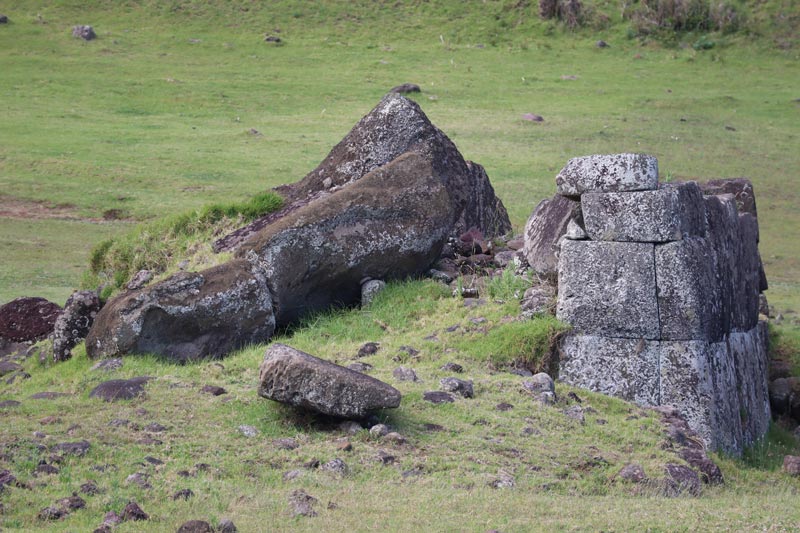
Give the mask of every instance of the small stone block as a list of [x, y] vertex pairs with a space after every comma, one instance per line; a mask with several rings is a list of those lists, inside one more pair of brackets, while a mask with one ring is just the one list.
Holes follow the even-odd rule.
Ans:
[[643, 154], [627, 154], [593, 155], [571, 159], [556, 177], [557, 191], [559, 195], [575, 197], [579, 196], [586, 192], [611, 192], [653, 190], [658, 187], [658, 163], [655, 157]]

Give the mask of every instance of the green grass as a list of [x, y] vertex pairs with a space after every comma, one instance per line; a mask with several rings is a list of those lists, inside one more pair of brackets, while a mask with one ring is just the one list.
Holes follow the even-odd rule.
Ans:
[[[675, 179], [745, 176], [752, 178], [758, 199], [762, 254], [770, 282], [769, 301], [786, 317], [775, 345], [797, 361], [796, 309], [800, 309], [800, 213], [796, 188], [800, 72], [797, 51], [798, 6], [788, 0], [748, 3], [748, 29], [734, 34], [688, 32], [667, 43], [631, 38], [618, 4], [584, 2], [610, 19], [575, 32], [537, 18], [535, 4], [505, 2], [344, 2], [95, 1], [91, 2], [21, 2], [4, 8], [12, 23], [0, 27], [1, 95], [0, 188], [3, 200], [61, 206], [80, 220], [0, 218], [0, 303], [21, 295], [42, 295], [60, 303], [80, 284], [93, 247], [106, 240], [132, 247], [142, 233], [131, 220], [168, 235], [171, 223], [158, 220], [217, 204], [244, 204], [263, 191], [306, 175], [391, 86], [410, 81], [423, 87], [416, 101], [467, 157], [484, 165], [518, 232], [539, 200], [555, 193], [554, 176], [571, 156], [636, 150], [658, 156], [662, 175]], [[742, 461], [717, 456], [728, 483], [697, 498], [665, 499], [612, 479], [624, 463], [639, 462], [654, 479], [675, 456], [660, 447], [664, 438], [655, 417], [625, 402], [558, 385], [559, 405], [545, 408], [521, 391], [521, 378], [504, 371], [501, 365], [525, 357], [533, 366], [542, 362], [544, 342], [561, 328], [550, 319], [514, 323], [525, 282], [504, 274], [489, 283], [487, 304], [471, 308], [434, 282], [392, 283], [368, 309], [320, 313], [275, 340], [346, 365], [364, 341], [380, 342], [380, 352], [360, 360], [374, 366], [370, 374], [400, 388], [403, 407], [380, 415], [410, 440], [408, 445], [391, 445], [360, 434], [351, 437], [354, 452], [337, 451], [340, 431], [255, 396], [263, 345], [251, 347], [220, 361], [180, 367], [149, 357], [129, 357], [119, 372], [96, 372], [80, 347], [68, 363], [40, 365], [33, 356], [23, 364], [32, 378], [0, 386], [0, 398], [24, 402], [0, 414], [0, 464], [33, 488], [5, 490], [0, 525], [4, 530], [88, 531], [98, 526], [104, 513], [135, 498], [152, 517], [147, 531], [175, 531], [184, 520], [232, 518], [241, 531], [370, 530], [698, 530], [795, 529], [800, 520], [796, 503], [798, 483], [775, 468], [781, 454], [800, 450], [777, 428]], [[421, 400], [447, 374], [439, 368], [447, 361], [463, 364], [477, 397], [438, 407]], [[102, 380], [137, 375], [154, 375], [145, 398], [111, 405], [88, 399], [88, 391]], [[34, 514], [92, 479], [104, 490], [62, 523], [44, 524]], [[50, 457], [37, 446], [85, 438], [93, 443], [88, 457], [66, 460], [57, 476], [33, 476], [37, 461]], [[320, 500], [315, 519], [291, 519], [285, 501], [293, 488], [303, 488]], [[197, 259], [192, 268], [218, 259], [179, 236], [169, 243], [169, 270], [184, 252]], [[341, 455], [351, 473], [342, 480], [300, 466], [312, 457], [326, 461]], [[583, 426], [563, 416], [573, 389], [593, 409]], [[100, 38], [87, 44], [69, 36], [72, 24], [93, 24]], [[391, 371], [399, 365], [414, 367], [422, 382], [395, 382]], [[498, 491], [487, 486], [503, 471], [514, 476], [516, 488]], [[128, 474], [149, 472], [153, 490], [126, 484]], [[276, 450], [272, 438], [296, 437], [301, 445], [296, 451]], [[217, 398], [199, 392], [204, 384], [224, 385], [229, 394]], [[43, 389], [71, 394], [51, 401], [27, 399]], [[396, 465], [382, 466], [375, 460], [379, 449], [397, 456]], [[257, 427], [260, 436], [248, 440], [236, 430], [242, 423]], [[187, 502], [171, 500], [172, 493], [188, 487], [197, 495]], [[305, 472], [297, 481], [283, 482], [282, 475], [293, 468]], [[264, 33], [281, 35], [283, 47], [263, 42]], [[543, 124], [520, 119], [527, 111], [545, 116]], [[112, 209], [128, 220], [98, 222]], [[158, 467], [142, 464], [148, 454], [166, 462]], [[169, 428], [156, 434], [144, 428], [153, 421]], [[111, 246], [93, 261], [100, 272]], [[116, 418], [130, 419], [131, 426], [108, 426]], [[138, 531], [141, 524], [123, 524], [117, 531]], [[494, 409], [502, 401], [515, 405], [509, 412]], [[139, 444], [148, 434], [164, 444]], [[164, 237], [144, 243], [162, 250]], [[440, 424], [445, 431], [425, 431], [425, 424]], [[612, 44], [604, 50], [594, 46], [599, 38]], [[692, 44], [714, 41], [711, 50]]]

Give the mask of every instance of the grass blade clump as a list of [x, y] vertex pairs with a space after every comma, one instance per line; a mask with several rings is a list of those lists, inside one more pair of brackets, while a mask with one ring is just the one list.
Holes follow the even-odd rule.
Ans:
[[105, 298], [121, 287], [139, 270], [150, 270], [156, 275], [176, 271], [180, 261], [188, 261], [187, 266], [198, 267], [212, 266], [228, 258], [227, 254], [214, 254], [211, 248], [211, 242], [215, 237], [280, 208], [282, 204], [282, 197], [267, 191], [240, 203], [218, 203], [205, 206], [201, 209], [167, 217], [138, 225], [125, 235], [99, 243], [92, 251], [89, 258], [89, 270], [84, 277], [83, 286], [95, 287], [106, 283]]

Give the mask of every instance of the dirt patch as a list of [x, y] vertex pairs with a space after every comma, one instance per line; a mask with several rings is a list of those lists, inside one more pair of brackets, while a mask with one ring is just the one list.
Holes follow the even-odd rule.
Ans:
[[100, 218], [81, 217], [78, 213], [76, 206], [69, 204], [54, 204], [50, 202], [26, 199], [8, 195], [0, 195], [0, 218], [23, 219], [46, 219], [77, 220], [93, 222], [103, 222], [104, 220]]

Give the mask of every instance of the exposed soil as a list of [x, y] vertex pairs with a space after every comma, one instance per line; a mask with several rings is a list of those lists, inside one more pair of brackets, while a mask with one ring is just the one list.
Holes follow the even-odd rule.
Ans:
[[0, 194], [0, 218], [23, 219], [53, 219], [83, 221], [100, 223], [123, 218], [118, 216], [111, 217], [97, 218], [83, 217], [79, 215], [77, 207], [71, 204], [53, 204], [49, 202], [26, 199], [13, 196]]

